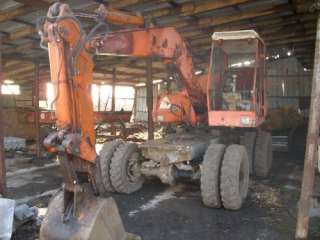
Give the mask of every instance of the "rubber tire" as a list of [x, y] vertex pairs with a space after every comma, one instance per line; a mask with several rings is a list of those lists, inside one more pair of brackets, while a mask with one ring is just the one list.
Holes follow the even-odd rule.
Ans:
[[110, 142], [105, 143], [102, 148], [99, 155], [100, 161], [101, 180], [103, 184], [105, 191], [110, 192], [114, 192], [115, 190], [113, 186], [112, 185], [110, 177], [110, 168], [111, 160], [116, 150], [120, 145], [124, 143], [123, 141], [118, 139], [119, 140], [114, 140]]
[[308, 128], [308, 124], [307, 123], [303, 123], [291, 129], [288, 135], [288, 149], [289, 157], [295, 159], [304, 159], [304, 155], [306, 150], [306, 144]]
[[257, 133], [253, 131], [251, 132], [245, 132], [243, 136], [240, 140], [240, 145], [241, 145], [245, 146], [247, 151], [249, 164], [249, 169], [250, 175], [253, 175], [253, 164], [255, 145]]
[[98, 191], [99, 195], [106, 193], [106, 190], [102, 181], [101, 170], [100, 162], [100, 158], [97, 158], [96, 161], [96, 165], [94, 169], [94, 178], [96, 189], [94, 190]]
[[138, 148], [136, 144], [132, 143], [128, 143], [126, 142], [118, 147], [114, 154], [113, 158], [111, 159], [110, 172], [110, 177], [112, 185], [117, 193], [122, 193], [129, 194], [138, 191], [142, 186], [144, 182], [144, 178], [142, 176], [135, 181], [130, 181], [130, 180], [127, 174], [127, 168], [128, 162], [131, 159], [132, 155], [138, 152]]
[[221, 200], [225, 209], [234, 210], [240, 209], [247, 196], [248, 192], [249, 184], [249, 165], [247, 152], [245, 147], [241, 145], [234, 144], [227, 147], [222, 163], [220, 182], [220, 188]]
[[267, 177], [269, 174], [270, 170], [272, 166], [272, 138], [270, 133], [268, 132], [263, 131], [259, 131], [257, 135], [255, 148], [254, 161], [254, 165], [253, 163], [254, 169], [254, 174], [259, 177]]
[[224, 154], [226, 146], [222, 144], [210, 144], [205, 153], [201, 167], [201, 179], [200, 177], [201, 194], [202, 200], [205, 206], [213, 208], [221, 208], [220, 186], [220, 172], [221, 164]]

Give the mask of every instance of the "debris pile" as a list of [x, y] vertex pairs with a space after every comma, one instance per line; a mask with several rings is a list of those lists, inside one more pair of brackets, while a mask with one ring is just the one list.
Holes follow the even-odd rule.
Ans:
[[26, 139], [22, 138], [14, 137], [8, 136], [10, 137], [4, 137], [4, 145], [5, 151], [20, 150], [25, 149], [26, 147]]
[[261, 207], [266, 207], [271, 209], [276, 208], [282, 207], [279, 190], [276, 189], [261, 183], [256, 182], [252, 182], [252, 185], [250, 186], [253, 198], [253, 200], [257, 202]]
[[37, 229], [40, 227], [45, 215], [47, 211], [47, 208], [39, 208], [35, 206], [31, 207], [26, 204], [16, 205], [15, 200], [3, 198], [0, 197], [0, 219], [3, 219], [0, 222], [0, 240], [8, 240], [15, 236], [18, 230], [22, 228], [27, 228], [31, 226]]

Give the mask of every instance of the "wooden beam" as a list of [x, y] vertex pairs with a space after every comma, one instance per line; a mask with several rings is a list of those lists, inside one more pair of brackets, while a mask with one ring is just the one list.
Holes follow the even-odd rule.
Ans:
[[2, 12], [0, 16], [0, 23], [3, 22], [16, 18], [20, 17], [21, 16], [29, 13], [35, 10], [35, 7], [29, 6], [27, 7], [20, 7], [16, 9], [6, 12]]
[[294, 10], [294, 8], [289, 4], [285, 4], [279, 6], [270, 8], [262, 11], [258, 11], [244, 12], [237, 14], [228, 16], [216, 17], [212, 17], [200, 19], [198, 21], [198, 25], [201, 26], [211, 26], [224, 24], [242, 20], [254, 18], [263, 16], [272, 15], [280, 12]]
[[298, 23], [295, 19], [295, 21], [288, 22], [283, 20], [277, 24], [269, 25], [266, 27], [260, 27], [259, 25], [255, 24], [248, 24], [232, 26], [229, 25], [222, 28], [213, 28], [212, 31], [203, 31], [188, 32], [183, 34], [183, 36], [187, 38], [190, 42], [191, 41], [203, 38], [210, 38], [212, 32], [212, 33], [216, 31], [231, 31], [249, 29], [253, 29], [257, 31], [260, 35], [266, 34], [277, 33], [281, 32], [282, 33], [288, 31], [292, 32], [295, 31], [299, 31], [306, 30], [315, 29], [316, 23], [316, 22], [309, 20], [305, 22]]
[[[7, 186], [6, 181], [6, 166], [5, 162], [4, 145], [4, 121], [2, 108], [2, 104], [1, 97], [2, 99], [1, 87], [3, 83], [4, 79], [2, 69], [2, 55], [0, 50], [0, 193], [0, 194], [4, 196], [6, 195], [6, 190]], [[1, 50], [1, 43], [2, 45], [1, 38], [1, 34], [0, 37], [0, 48]]]
[[48, 63], [48, 59], [47, 54], [45, 51], [42, 51], [44, 56], [39, 57], [39, 56], [34, 57], [32, 56], [27, 56], [22, 54], [18, 52], [14, 54], [3, 54], [3, 58], [7, 60], [8, 61], [16, 61], [28, 63], [36, 63], [34, 62], [39, 61], [43, 64], [42, 65], [46, 63], [49, 65]]
[[50, 4], [54, 2], [54, 0], [49, 0], [43, 1], [45, 0], [15, 0], [15, 1], [27, 6], [29, 6], [41, 8], [46, 8], [50, 6]]
[[204, 12], [210, 11], [223, 8], [230, 7], [249, 2], [252, 0], [219, 0], [211, 1], [213, 0], [209, 0], [205, 1], [201, 1], [189, 2], [182, 4], [175, 8], [169, 8], [158, 10], [152, 11], [146, 15], [156, 18], [157, 17], [166, 17], [170, 15], [177, 16], [177, 15], [184, 16], [188, 16], [198, 14]]
[[15, 40], [19, 38], [20, 38], [36, 33], [36, 28], [34, 27], [28, 26], [26, 26], [16, 31], [9, 33], [9, 36], [10, 40]]
[[[116, 0], [112, 0], [114, 1], [110, 1], [110, 4], [109, 2], [110, 7], [117, 9], [117, 8], [119, 9], [133, 5], [144, 4], [144, 3], [148, 3], [151, 1], [149, 0], [120, 0], [122, 1]], [[168, 2], [166, 0], [157, 0], [156, 3]]]
[[286, 44], [299, 43], [304, 42], [308, 42], [314, 40], [315, 40], [315, 36], [311, 35], [313, 36], [304, 36], [293, 38], [286, 39], [274, 41], [268, 42], [267, 43], [268, 46], [273, 46]]
[[279, 41], [287, 39], [293, 39], [297, 37], [300, 38], [304, 36], [306, 37], [309, 36], [315, 36], [315, 30], [303, 31], [305, 30], [299, 31], [292, 31], [291, 34], [289, 29], [288, 31], [284, 31], [284, 32], [280, 34], [276, 34], [269, 36], [264, 36], [265, 43], [266, 42], [270, 42], [279, 40]]
[[260, 32], [263, 31], [272, 31], [275, 29], [277, 29], [291, 25], [310, 27], [309, 24], [313, 27], [315, 26], [316, 22], [316, 18], [312, 19], [308, 18], [309, 19], [300, 19], [297, 15], [293, 15], [288, 17], [283, 17], [269, 20], [259, 21], [256, 20], [251, 23], [241, 24], [228, 24], [216, 27], [213, 28], [214, 31], [229, 31], [236, 30], [251, 29], [255, 29]]
[[147, 77], [146, 86], [146, 101], [148, 117], [148, 140], [153, 140], [154, 138], [154, 131], [153, 112], [153, 83], [152, 64], [152, 59], [150, 58], [147, 59], [146, 68], [146, 79]]
[[276, 33], [284, 33], [289, 31], [293, 32], [294, 31], [301, 31], [306, 30], [304, 31], [314, 30], [314, 31], [316, 30], [316, 26], [315, 22], [311, 21], [307, 21], [309, 22], [301, 23], [294, 22], [290, 23], [285, 23], [273, 26], [271, 27], [270, 25], [270, 28], [262, 29], [258, 32], [262, 35], [268, 35]]
[[21, 63], [20, 62], [19, 67], [18, 69], [17, 66], [11, 66], [7, 67], [7, 65], [4, 69], [4, 72], [7, 74], [18, 74], [25, 71], [26, 70], [33, 70], [34, 68], [35, 67], [31, 65], [33, 64], [25, 63]]
[[33, 96], [33, 104], [35, 115], [35, 123], [34, 121], [36, 132], [36, 151], [37, 159], [40, 159], [41, 157], [41, 147], [42, 145], [40, 141], [41, 141], [40, 126], [40, 120], [39, 101], [39, 90], [40, 78], [39, 73], [40, 75], [39, 63], [36, 63], [34, 67], [34, 77]]

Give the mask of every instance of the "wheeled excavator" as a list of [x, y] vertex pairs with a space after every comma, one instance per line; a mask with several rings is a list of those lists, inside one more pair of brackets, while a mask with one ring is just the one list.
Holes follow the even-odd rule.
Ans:
[[[101, 5], [95, 13], [74, 13], [67, 4], [58, 3], [52, 5], [38, 26], [42, 46], [48, 49], [51, 78], [56, 90], [55, 106], [57, 131], [52, 133], [44, 140], [44, 144], [49, 151], [58, 153], [62, 175], [64, 179], [63, 190], [52, 199], [40, 231], [40, 239], [103, 239], [128, 239], [136, 237], [125, 232], [115, 202], [110, 198], [105, 199], [98, 196], [107, 192], [130, 193], [137, 191], [142, 187], [145, 178], [157, 177], [164, 183], [172, 185], [181, 180], [200, 181], [203, 204], [209, 207], [235, 210], [239, 209], [246, 198], [248, 190], [249, 170], [257, 176], [266, 176], [270, 170], [272, 157], [270, 135], [259, 128], [266, 115], [266, 82], [264, 78], [264, 69], [265, 49], [263, 41], [255, 31], [226, 32], [214, 33], [212, 37], [212, 48], [208, 73], [200, 76], [195, 75], [192, 59], [187, 49], [187, 45], [179, 33], [172, 27], [156, 27], [146, 24], [144, 17], [108, 9]], [[139, 145], [118, 140], [106, 143], [98, 156], [95, 150], [95, 139], [93, 121], [93, 110], [90, 89], [94, 67], [92, 55], [104, 55], [131, 56], [145, 58], [155, 57], [162, 59], [169, 69], [173, 69], [178, 90], [166, 92], [158, 97], [154, 110], [154, 120], [163, 125], [175, 123], [188, 125], [188, 131], [169, 135], [160, 140], [151, 140]], [[92, 18], [98, 23], [87, 35], [78, 17]], [[130, 26], [120, 30], [110, 31], [109, 23]]]

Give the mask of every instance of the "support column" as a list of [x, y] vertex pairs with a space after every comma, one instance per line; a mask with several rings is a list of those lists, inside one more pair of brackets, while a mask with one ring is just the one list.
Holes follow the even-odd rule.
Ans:
[[101, 84], [100, 82], [98, 86], [97, 84], [98, 90], [98, 112], [102, 111], [101, 110]]
[[115, 109], [115, 93], [116, 77], [116, 70], [117, 69], [113, 68], [112, 77], [112, 98], [111, 107], [111, 111], [113, 111], [114, 113]]
[[153, 112], [153, 89], [152, 70], [152, 59], [150, 58], [147, 59], [146, 68], [146, 79], [147, 77], [146, 86], [146, 96], [148, 116], [148, 139], [150, 140], [154, 139], [154, 131]]
[[37, 159], [40, 159], [41, 157], [41, 146], [43, 144], [39, 141], [41, 141], [40, 124], [40, 118], [39, 99], [39, 63], [35, 63], [34, 75], [35, 79], [34, 80], [33, 97], [33, 101], [35, 116], [35, 120], [36, 138], [36, 151]]
[[[116, 78], [116, 70], [117, 69], [113, 68], [112, 77], [112, 93], [111, 110], [113, 114], [115, 111], [115, 94]], [[111, 127], [111, 133], [112, 135], [116, 135], [116, 127], [112, 122]]]
[[320, 15], [318, 15], [316, 42], [314, 65], [312, 85], [311, 100], [308, 131], [307, 140], [306, 150], [304, 162], [304, 168], [302, 186], [299, 204], [296, 231], [296, 239], [306, 239], [308, 235], [309, 221], [309, 214], [311, 202], [314, 190], [315, 168], [315, 163], [317, 156], [316, 152], [317, 152], [319, 132], [320, 114], [320, 48]]
[[1, 36], [0, 34], [0, 194], [2, 195], [6, 195], [6, 168], [5, 163], [4, 144], [4, 123], [2, 107], [2, 103], [3, 101], [1, 99], [2, 98], [1, 87], [3, 83], [4, 79], [3, 77], [2, 60], [2, 45]]

